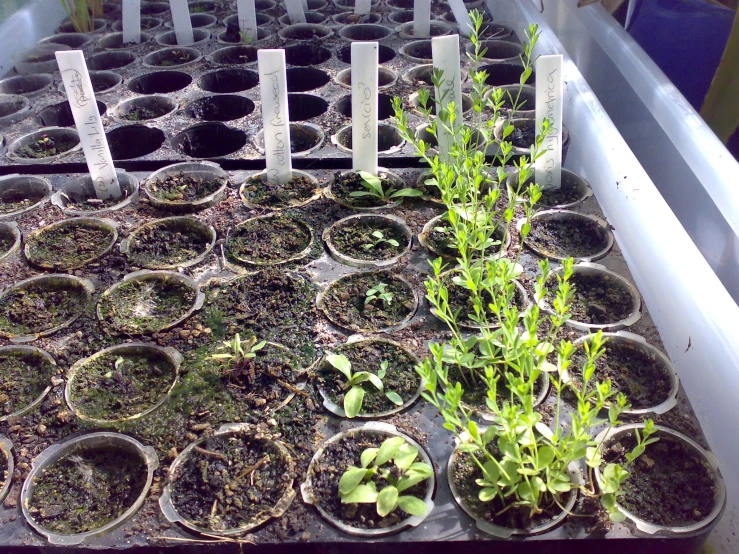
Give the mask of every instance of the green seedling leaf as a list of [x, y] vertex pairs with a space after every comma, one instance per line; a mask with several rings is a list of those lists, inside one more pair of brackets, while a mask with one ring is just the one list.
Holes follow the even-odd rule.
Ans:
[[387, 486], [380, 491], [377, 498], [377, 512], [381, 517], [385, 517], [390, 513], [395, 510], [398, 505], [398, 500], [399, 494], [398, 489], [392, 486]]
[[396, 455], [401, 445], [405, 443], [405, 439], [402, 437], [392, 437], [385, 440], [380, 447], [378, 454], [375, 461], [375, 466], [380, 466], [386, 463]]
[[376, 502], [378, 498], [378, 494], [374, 483], [370, 482], [371, 483], [358, 485], [352, 492], [345, 496], [342, 495], [341, 502], [346, 504], [353, 503], [362, 503], [371, 504]]
[[371, 462], [375, 459], [379, 450], [378, 448], [368, 448], [363, 451], [360, 458], [362, 467], [364, 468], [368, 467]]
[[423, 196], [423, 192], [417, 189], [409, 188], [404, 188], [392, 194], [390, 198], [405, 197], [418, 197]]
[[376, 375], [370, 372], [362, 371], [354, 374], [352, 378], [352, 384], [356, 385], [360, 383], [368, 381], [372, 383], [378, 390], [383, 390], [383, 384], [380, 378]]
[[364, 468], [349, 467], [342, 476], [339, 483], [339, 491], [341, 495], [346, 495], [353, 491], [362, 481], [367, 475], [367, 469], [363, 467]]
[[412, 496], [399, 496], [397, 500], [399, 507], [405, 512], [411, 515], [418, 516], [422, 516], [426, 515], [428, 509], [425, 503], [421, 500]]
[[483, 502], [488, 502], [493, 500], [496, 496], [498, 492], [498, 488], [488, 487], [490, 486], [482, 488], [479, 492], [478, 495], [479, 500]]
[[342, 355], [330, 354], [326, 358], [329, 363], [335, 368], [345, 375], [348, 380], [352, 379], [351, 367], [351, 363], [346, 356]]
[[392, 391], [386, 391], [385, 394], [388, 399], [396, 405], [399, 406], [403, 405], [404, 402], [402, 398], [396, 392]]
[[408, 470], [418, 456], [418, 449], [408, 443], [404, 443], [399, 449], [394, 458], [395, 465], [403, 471]]
[[360, 386], [353, 386], [346, 394], [344, 400], [344, 409], [348, 418], [353, 418], [357, 416], [360, 411], [365, 392]]

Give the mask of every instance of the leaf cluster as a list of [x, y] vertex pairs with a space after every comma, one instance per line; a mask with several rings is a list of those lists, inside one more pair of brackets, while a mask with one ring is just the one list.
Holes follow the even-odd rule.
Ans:
[[379, 391], [383, 392], [390, 401], [399, 406], [403, 404], [403, 400], [396, 392], [385, 390], [382, 380], [385, 376], [389, 365], [387, 361], [383, 361], [377, 374], [366, 371], [353, 372], [351, 362], [347, 357], [341, 354], [330, 354], [326, 358], [329, 364], [341, 373], [346, 379], [343, 407], [348, 418], [354, 418], [359, 414], [363, 401], [366, 392], [362, 385], [370, 384]]

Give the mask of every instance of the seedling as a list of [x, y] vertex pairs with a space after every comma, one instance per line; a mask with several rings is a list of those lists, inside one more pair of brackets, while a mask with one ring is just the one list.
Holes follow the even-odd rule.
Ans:
[[390, 306], [393, 297], [393, 293], [386, 291], [387, 285], [386, 283], [379, 283], [375, 286], [366, 291], [365, 305], [367, 305], [378, 300]]
[[[343, 355], [332, 354], [327, 356], [327, 360], [329, 364], [339, 371], [346, 377], [347, 381], [344, 387], [347, 391], [344, 397], [344, 410], [348, 418], [354, 418], [359, 414], [365, 394], [365, 390], [361, 385], [368, 382], [372, 384], [378, 391], [383, 391], [383, 384], [382, 380], [385, 376], [388, 368], [388, 362], [382, 362], [380, 369], [376, 374], [366, 371], [353, 372], [351, 362]], [[396, 393], [392, 391], [384, 391], [385, 396], [392, 402], [397, 405], [402, 405], [404, 400]]]
[[[392, 437], [385, 440], [379, 448], [369, 448], [363, 451], [360, 458], [361, 467], [350, 466], [342, 476], [339, 483], [339, 496], [342, 504], [375, 504], [378, 515], [383, 518], [398, 508], [411, 515], [424, 516], [428, 510], [426, 503], [414, 496], [400, 494], [433, 476], [433, 468], [425, 463], [416, 461], [418, 449], [410, 444], [402, 437]], [[378, 491], [373, 478], [377, 475], [389, 483]]]
[[405, 188], [398, 190], [394, 188], [390, 187], [386, 190], [383, 188], [381, 179], [368, 172], [362, 171], [357, 171], [362, 179], [361, 184], [365, 187], [366, 191], [357, 191], [350, 193], [350, 196], [357, 197], [368, 196], [372, 196], [387, 202], [393, 199], [403, 197], [419, 197], [423, 195], [422, 191], [412, 188]]
[[379, 230], [373, 231], [371, 236], [375, 238], [372, 242], [368, 244], [364, 244], [363, 247], [365, 250], [369, 250], [375, 248], [384, 243], [394, 247], [398, 247], [399, 245], [398, 241], [394, 239], [385, 239], [383, 232]]
[[62, 6], [76, 31], [84, 33], [94, 31], [95, 25], [95, 17], [102, 14], [102, 4], [101, 0], [59, 0]]
[[252, 358], [256, 357], [256, 353], [266, 345], [266, 341], [261, 341], [257, 343], [256, 337], [251, 337], [247, 342], [242, 342], [238, 332], [231, 341], [223, 341], [223, 345], [232, 351], [229, 353], [214, 354], [208, 358], [211, 359], [225, 361], [236, 364], [242, 363]]

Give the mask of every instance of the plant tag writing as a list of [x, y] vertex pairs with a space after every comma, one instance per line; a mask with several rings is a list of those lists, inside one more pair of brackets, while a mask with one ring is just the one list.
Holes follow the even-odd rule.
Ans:
[[300, 0], [285, 0], [285, 3], [288, 14], [289, 19], [291, 24], [306, 23], [305, 12], [306, 6], [304, 7]]
[[546, 152], [535, 161], [535, 181], [544, 190], [560, 189], [561, 185], [562, 146], [563, 102], [563, 55], [547, 55], [538, 57], [536, 64], [536, 99], [535, 118], [537, 136], [544, 119], [549, 119], [550, 130], [544, 139], [542, 147]]
[[[439, 103], [437, 109], [448, 109], [449, 102], [454, 102], [455, 121], [453, 127], [456, 132], [462, 121], [462, 102], [459, 39], [459, 35], [451, 35], [449, 36], [437, 37], [432, 39], [432, 56], [434, 70], [442, 70], [441, 88], [435, 88], [435, 96]], [[437, 128], [437, 135], [440, 155], [442, 159], [448, 158], [455, 136], [446, 127], [450, 126], [447, 120], [445, 128], [440, 118]]]
[[141, 39], [140, 0], [123, 0], [122, 7], [122, 41], [124, 44], [131, 43], [140, 43]]
[[377, 42], [352, 42], [351, 47], [352, 121], [352, 154], [353, 170], [358, 171], [365, 171], [377, 176], [378, 168], [378, 83], [379, 48]]
[[473, 30], [473, 25], [466, 8], [463, 0], [449, 0], [449, 4], [458, 24], [459, 30], [464, 36], [469, 36]]
[[258, 35], [256, 15], [254, 0], [237, 0], [237, 9], [240, 32], [247, 41], [255, 41], [258, 39]]
[[365, 15], [371, 13], [371, 0], [355, 0], [355, 4], [354, 15]]
[[92, 85], [82, 51], [78, 50], [58, 51], [55, 54], [73, 116], [96, 195], [98, 199], [117, 198], [121, 197], [121, 191], [94, 94]]
[[186, 46], [194, 43], [194, 37], [187, 0], [169, 0], [170, 6], [178, 46]]
[[414, 37], [428, 37], [430, 33], [430, 0], [414, 0], [413, 29]]
[[285, 53], [283, 49], [259, 49], [258, 54], [258, 60], [263, 122], [266, 162], [266, 173], [268, 181], [274, 183], [286, 183], [292, 180], [292, 170], [290, 148], [290, 135], [285, 62]]

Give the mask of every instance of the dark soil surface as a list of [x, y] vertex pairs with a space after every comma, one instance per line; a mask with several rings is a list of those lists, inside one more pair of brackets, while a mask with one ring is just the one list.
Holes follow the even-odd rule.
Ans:
[[196, 293], [185, 284], [166, 277], [128, 281], [109, 294], [103, 295], [98, 304], [98, 311], [102, 319], [120, 332], [134, 334], [147, 334], [166, 327], [183, 316], [193, 305], [196, 299]]
[[[386, 375], [382, 380], [384, 390], [380, 391], [368, 382], [360, 384], [365, 393], [359, 414], [371, 414], [384, 412], [398, 407], [385, 396], [384, 391], [392, 391], [400, 395], [404, 402], [409, 400], [418, 390], [420, 383], [420, 377], [415, 371], [416, 361], [402, 349], [390, 343], [373, 341], [346, 344], [334, 350], [334, 354], [344, 354], [352, 364], [352, 372], [365, 371], [376, 374], [380, 371], [382, 362], [388, 362]], [[324, 360], [317, 369], [318, 385], [330, 399], [338, 405], [342, 407], [346, 391], [346, 377]]]
[[27, 193], [13, 192], [15, 193], [7, 193], [0, 196], [0, 214], [6, 214], [30, 207], [40, 201], [45, 196], [42, 194], [38, 194], [34, 195]]
[[7, 416], [20, 410], [34, 402], [45, 389], [51, 385], [51, 378], [54, 368], [48, 360], [40, 355], [28, 352], [0, 352], [0, 415]]
[[189, 52], [182, 50], [173, 50], [157, 62], [151, 64], [161, 67], [170, 67], [182, 65], [194, 59]]
[[247, 200], [255, 205], [273, 208], [283, 208], [302, 204], [315, 195], [318, 185], [303, 177], [297, 177], [285, 184], [270, 183], [262, 174], [249, 179], [243, 190]]
[[142, 350], [137, 352], [109, 352], [86, 363], [79, 369], [70, 385], [70, 396], [78, 412], [91, 419], [111, 421], [131, 417], [149, 409], [162, 399], [174, 381], [176, 376], [174, 367], [166, 357], [157, 352]]
[[[358, 332], [365, 330], [378, 330], [400, 324], [415, 308], [413, 291], [405, 282], [389, 273], [381, 272], [377, 273], [359, 273], [347, 276], [331, 284], [323, 296], [324, 308], [329, 318], [339, 326]], [[386, 284], [385, 292], [393, 296], [388, 300], [378, 298], [367, 302], [367, 292], [381, 284]]]
[[[388, 436], [377, 433], [354, 433], [328, 445], [314, 468], [312, 477], [313, 491], [318, 499], [320, 506], [335, 518], [350, 526], [365, 529], [380, 529], [390, 527], [401, 522], [411, 516], [399, 508], [383, 518], [378, 515], [375, 504], [342, 504], [339, 497], [338, 484], [342, 475], [350, 466], [361, 467], [360, 455], [367, 448], [379, 447]], [[426, 480], [404, 491], [403, 495], [414, 496], [423, 500], [428, 490], [430, 482]], [[372, 478], [379, 492], [389, 483], [377, 474]]]
[[202, 255], [206, 250], [211, 239], [200, 227], [193, 224], [197, 220], [187, 219], [178, 219], [151, 223], [138, 229], [129, 242], [129, 248], [128, 257], [133, 265], [153, 269], [163, 268], [185, 263]]
[[160, 106], [136, 107], [130, 110], [123, 115], [122, 114], [122, 119], [130, 121], [141, 121], [148, 120], [160, 117], [172, 111], [172, 107], [164, 104]]
[[305, 222], [288, 215], [277, 215], [272, 217], [252, 219], [240, 224], [228, 240], [226, 248], [229, 256], [241, 262], [254, 263], [282, 263], [298, 255], [310, 247], [312, 237], [310, 229]]
[[[365, 196], [355, 197], [350, 194], [354, 192], [365, 192], [368, 190], [363, 184], [363, 179], [359, 173], [351, 172], [343, 173], [337, 171], [331, 184], [331, 190], [334, 196], [340, 201], [351, 207], [380, 207], [395, 201], [393, 200], [384, 200], [375, 196]], [[377, 176], [380, 178], [383, 190], [387, 191], [390, 188], [396, 188], [393, 182], [387, 178], [387, 174], [380, 172]]]
[[[399, 255], [408, 245], [408, 239], [402, 231], [395, 226], [394, 222], [388, 221], [377, 222], [371, 221], [354, 220], [334, 229], [329, 237], [337, 251], [346, 256], [356, 259], [370, 261], [380, 261], [392, 258]], [[383, 234], [381, 238], [372, 234], [378, 231]], [[396, 241], [398, 245], [389, 244], [390, 239]]]
[[536, 251], [546, 255], [561, 258], [569, 257], [580, 258], [592, 257], [602, 251], [606, 243], [606, 234], [602, 227], [595, 222], [584, 218], [568, 218], [564, 219], [533, 219], [531, 223], [531, 231], [524, 243]]
[[[628, 468], [631, 474], [622, 487], [623, 495], [618, 496], [618, 503], [625, 509], [639, 518], [656, 525], [673, 526], [685, 526], [697, 523], [707, 517], [714, 507], [716, 490], [710, 466], [688, 445], [670, 437], [662, 435], [657, 442], [647, 446], [645, 452]], [[625, 452], [630, 452], [635, 445], [634, 437], [625, 437], [610, 445], [604, 455], [604, 463], [625, 463]]]
[[506, 138], [507, 141], [512, 143], [516, 148], [528, 149], [536, 142], [536, 131], [534, 125], [527, 125], [522, 128], [516, 127], [512, 133]]
[[90, 212], [109, 208], [122, 202], [126, 198], [113, 198], [101, 199], [93, 197], [88, 197], [83, 195], [69, 194], [62, 192], [62, 196], [70, 202], [66, 207], [77, 211]]
[[114, 231], [101, 225], [72, 219], [63, 225], [44, 228], [35, 233], [29, 234], [25, 240], [27, 257], [30, 263], [46, 268], [57, 270], [65, 270], [78, 268], [96, 260], [110, 247], [114, 236]]
[[62, 534], [71, 534], [91, 531], [104, 526], [116, 519], [135, 502], [145, 485], [147, 474], [145, 463], [139, 456], [119, 448], [111, 447], [107, 449], [78, 450], [75, 454], [66, 456], [53, 464], [35, 480], [35, 490], [29, 504], [29, 511], [35, 522], [47, 530]]
[[0, 231], [0, 257], [6, 254], [12, 247], [15, 243], [15, 238], [11, 232]]
[[223, 437], [212, 437], [191, 452], [190, 456], [178, 470], [172, 486], [172, 502], [179, 514], [198, 527], [219, 531], [248, 526], [253, 523], [263, 521], [288, 490], [295, 475], [290, 463], [270, 441], [242, 434]]
[[[632, 297], [624, 287], [619, 282], [607, 275], [574, 273], [569, 281], [575, 289], [570, 312], [572, 320], [589, 324], [606, 324], [620, 321], [628, 317], [632, 310]], [[555, 286], [550, 282], [550, 293], [547, 298], [553, 297]]]
[[[596, 369], [590, 382], [588, 392], [592, 390], [595, 382], [602, 382], [610, 378], [613, 392], [623, 392], [631, 405], [631, 409], [643, 409], [657, 406], [667, 399], [671, 390], [671, 381], [670, 376], [659, 359], [627, 344], [608, 341], [606, 345], [606, 352], [596, 363]], [[573, 363], [575, 367], [581, 368], [586, 359], [583, 352], [579, 349], [573, 357]], [[581, 385], [581, 376], [580, 371], [572, 372], [572, 378]]]
[[552, 189], [542, 191], [542, 194], [536, 206], [549, 207], [554, 207], [569, 204], [578, 201], [582, 196], [577, 187], [573, 186], [567, 181], [563, 174], [560, 188], [552, 190]]
[[80, 142], [72, 139], [67, 140], [57, 139], [43, 135], [42, 138], [21, 148], [17, 152], [18, 156], [24, 158], [31, 158], [36, 159], [50, 157], [69, 151]]
[[[488, 387], [484, 379], [484, 375], [478, 370], [476, 371], [465, 368], [463, 369], [456, 365], [450, 365], [448, 376], [450, 383], [454, 384], [458, 382], [462, 384], [463, 392], [462, 401], [475, 410], [483, 412], [490, 412], [486, 402], [487, 397]], [[502, 408], [502, 402], [511, 400], [510, 390], [507, 385], [505, 377], [501, 375], [496, 392], [499, 404]], [[544, 384], [543, 376], [534, 383], [534, 402], [541, 392]]]
[[17, 289], [9, 292], [0, 299], [0, 333], [16, 336], [37, 333], [56, 327], [72, 317], [85, 308], [81, 304], [83, 293], [75, 283], [65, 283], [50, 285], [31, 284], [22, 289]]
[[[456, 246], [454, 234], [451, 225], [446, 218], [441, 218], [434, 226], [425, 238], [429, 248], [433, 253], [438, 255], [447, 260], [456, 260], [459, 256], [459, 251]], [[505, 235], [504, 228], [499, 226], [493, 236], [497, 244], [486, 247], [486, 255], [497, 254], [501, 249], [501, 245]], [[475, 251], [470, 259], [479, 259], [480, 255], [479, 251]]]
[[[532, 517], [528, 507], [512, 507], [502, 514], [495, 516], [508, 506], [498, 497], [489, 502], [483, 502], [479, 500], [478, 495], [480, 488], [474, 480], [483, 478], [482, 471], [472, 459], [472, 454], [460, 453], [456, 458], [454, 462], [453, 480], [458, 493], [465, 505], [479, 518], [488, 522], [511, 529], [521, 529], [526, 530], [543, 525], [560, 514], [561, 510], [554, 501], [550, 493], [546, 493], [546, 499], [542, 501], [542, 507], [546, 507], [543, 512]], [[558, 500], [560, 504], [565, 504], [568, 499], [568, 495], [562, 495]], [[482, 453], [475, 453], [474, 455], [482, 458]]]
[[157, 198], [165, 201], [174, 202], [191, 202], [199, 200], [209, 195], [214, 193], [224, 185], [224, 180], [219, 178], [204, 178], [187, 175], [181, 172], [179, 175], [170, 175], [165, 178], [147, 182], [147, 190]]

